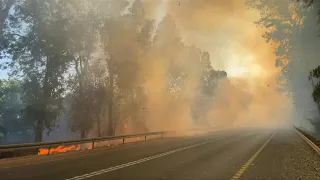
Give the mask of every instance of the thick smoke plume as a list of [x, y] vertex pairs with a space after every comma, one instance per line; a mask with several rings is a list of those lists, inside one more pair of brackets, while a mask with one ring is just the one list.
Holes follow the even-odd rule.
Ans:
[[[280, 75], [281, 70], [275, 66], [276, 55], [275, 54], [275, 45], [271, 43], [267, 43], [265, 38], [262, 37], [263, 30], [257, 27], [253, 22], [259, 20], [259, 11], [249, 10], [245, 4], [245, 0], [227, 0], [221, 1], [215, 0], [207, 1], [209, 0], [157, 1], [146, 0], [145, 5], [150, 18], [163, 18], [165, 13], [172, 16], [177, 25], [184, 43], [195, 46], [210, 53], [213, 68], [227, 71], [228, 75], [228, 80], [220, 82], [220, 88], [215, 99], [210, 99], [212, 102], [210, 113], [206, 114], [206, 118], [209, 122], [209, 126], [233, 126], [241, 124], [266, 125], [276, 125], [284, 123], [289, 119], [292, 108], [292, 104], [287, 96], [278, 91], [279, 85], [277, 80]], [[176, 102], [176, 104], [165, 104], [169, 101], [158, 94], [152, 94], [149, 98], [154, 99], [158, 99], [158, 106], [164, 105], [167, 110], [151, 118], [155, 126], [162, 124], [164, 112], [177, 112], [173, 118], [179, 120], [179, 125], [184, 126], [188, 126], [190, 121], [190, 113], [188, 107], [192, 101]], [[189, 93], [191, 100], [196, 92], [191, 84]], [[162, 71], [164, 66], [159, 66], [155, 71]], [[197, 85], [197, 79], [193, 79], [192, 83]], [[194, 71], [191, 65], [190, 72]], [[158, 8], [162, 8], [160, 13]], [[161, 89], [156, 86], [156, 89]]]

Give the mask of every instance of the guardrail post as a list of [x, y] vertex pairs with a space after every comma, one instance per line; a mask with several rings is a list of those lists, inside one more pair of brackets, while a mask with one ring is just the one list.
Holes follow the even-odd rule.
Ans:
[[50, 153], [51, 147], [48, 147], [48, 151], [47, 155], [51, 154]]
[[145, 140], [147, 140], [147, 136], [145, 136]]
[[125, 142], [125, 138], [123, 138], [123, 145]]
[[94, 144], [95, 142], [93, 140], [92, 144], [92, 148], [90, 149], [94, 149]]

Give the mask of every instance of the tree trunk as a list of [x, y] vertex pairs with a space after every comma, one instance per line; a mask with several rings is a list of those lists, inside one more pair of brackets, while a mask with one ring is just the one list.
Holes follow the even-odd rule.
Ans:
[[43, 120], [37, 120], [37, 123], [35, 129], [35, 140], [33, 141], [37, 142], [41, 142], [43, 137], [42, 138], [43, 128]]
[[101, 137], [101, 122], [99, 117], [99, 120], [97, 122], [97, 136], [100, 137]]
[[80, 99], [78, 103], [80, 104], [78, 104], [80, 107], [80, 111], [76, 112], [81, 114], [81, 116], [78, 116], [82, 119], [77, 119], [78, 122], [79, 120], [80, 130], [80, 137], [81, 139], [85, 139], [86, 137], [86, 125], [85, 121], [89, 119], [86, 118], [86, 116], [89, 116], [88, 112], [84, 111], [86, 110], [84, 92], [84, 79], [83, 75], [84, 73], [84, 69], [82, 66], [82, 61], [81, 56], [80, 54], [78, 59], [74, 59], [75, 64], [75, 68], [77, 75], [78, 84], [79, 88], [79, 99]]
[[35, 142], [41, 142], [43, 138], [42, 134], [44, 129], [44, 125], [51, 119], [48, 119], [48, 108], [47, 110], [48, 104], [48, 99], [50, 98], [51, 94], [49, 86], [49, 77], [51, 77], [52, 73], [52, 71], [50, 71], [50, 60], [46, 65], [46, 70], [43, 85], [42, 89], [43, 91], [43, 98], [44, 98], [41, 104], [36, 106], [36, 112], [38, 117], [37, 122], [35, 134]]
[[35, 142], [41, 142], [43, 137], [42, 135], [44, 128], [45, 123], [47, 123], [48, 119], [47, 109], [48, 103], [47, 98], [48, 100], [50, 95], [49, 84], [49, 78], [51, 74], [49, 71], [49, 63], [47, 62], [45, 75], [43, 83], [42, 92], [43, 90], [43, 99], [41, 103], [33, 105], [33, 112], [36, 118], [35, 117], [36, 122], [35, 131]]
[[85, 129], [81, 129], [80, 137], [81, 139], [85, 139], [86, 137], [86, 130]]
[[110, 73], [110, 80], [109, 95], [108, 112], [108, 135], [110, 136], [114, 135], [114, 130], [113, 113], [113, 104], [114, 88], [114, 77], [112, 73]]

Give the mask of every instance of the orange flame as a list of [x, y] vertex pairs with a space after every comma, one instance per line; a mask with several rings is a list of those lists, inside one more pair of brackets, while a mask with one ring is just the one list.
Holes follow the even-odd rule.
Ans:
[[[86, 143], [81, 146], [79, 145], [66, 146], [68, 147], [63, 146], [59, 146], [56, 148], [50, 148], [50, 153], [48, 148], [40, 148], [38, 152], [38, 155], [45, 155], [49, 154], [54, 153], [62, 153], [71, 151], [75, 151], [83, 149], [93, 149], [92, 146], [93, 144], [91, 143]], [[118, 140], [113, 140], [101, 142], [96, 142], [94, 143], [94, 148], [100, 147], [113, 146], [119, 145], [123, 143], [123, 140], [121, 139], [116, 139]], [[135, 142], [139, 141], [144, 140], [144, 137], [136, 137], [132, 138], [129, 138], [125, 140], [125, 143]]]
[[59, 146], [56, 148], [50, 148], [50, 153], [49, 153], [49, 149], [47, 148], [40, 148], [38, 152], [38, 155], [45, 155], [49, 154], [54, 153], [61, 153], [70, 151], [74, 151], [82, 149], [80, 147], [80, 145], [73, 145], [71, 146], [66, 146], [68, 147], [63, 146]]

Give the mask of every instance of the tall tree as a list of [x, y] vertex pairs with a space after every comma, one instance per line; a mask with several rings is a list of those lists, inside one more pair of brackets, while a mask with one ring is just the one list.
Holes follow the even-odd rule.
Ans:
[[143, 82], [144, 77], [142, 77], [140, 73], [143, 62], [143, 54], [148, 50], [150, 42], [151, 33], [153, 26], [153, 21], [148, 21], [145, 16], [142, 2], [138, 0], [133, 3], [128, 13], [120, 17], [106, 18], [105, 22], [101, 29], [101, 34], [104, 50], [107, 58], [109, 77], [109, 86], [108, 121], [109, 135], [113, 135], [115, 131], [115, 126], [116, 120], [113, 114], [115, 111], [114, 106], [116, 103], [114, 98], [119, 97], [123, 100], [117, 101], [122, 103], [122, 107], [125, 111], [131, 113], [122, 113], [122, 115], [126, 115], [128, 117], [121, 117], [124, 119], [131, 118], [134, 122], [138, 117], [139, 111], [137, 105], [139, 101], [137, 95], [141, 95], [141, 85]]
[[[285, 89], [290, 89], [293, 91], [296, 89], [294, 88], [290, 88], [295, 86], [294, 79], [292, 82], [291, 80], [299, 65], [294, 62], [298, 62], [302, 61], [303, 55], [302, 49], [299, 45], [298, 33], [299, 34], [303, 26], [304, 14], [304, 5], [299, 3], [295, 0], [285, 0], [281, 1], [273, 0], [267, 1], [269, 0], [248, 0], [247, 3], [248, 6], [255, 9], [259, 11], [261, 17], [259, 21], [255, 22], [258, 26], [264, 30], [263, 36], [267, 42], [273, 44], [275, 48], [275, 52], [276, 58], [275, 65], [282, 69], [282, 75], [279, 79], [278, 84]], [[298, 97], [293, 96], [293, 100]], [[296, 95], [294, 91], [293, 94]]]
[[35, 141], [42, 141], [42, 133], [46, 127], [49, 133], [55, 125], [55, 121], [59, 113], [61, 102], [61, 96], [63, 92], [63, 75], [66, 69], [66, 62], [69, 57], [68, 53], [65, 49], [66, 45], [67, 33], [65, 32], [66, 22], [66, 18], [61, 12], [64, 8], [63, 3], [58, 0], [45, 0], [41, 1], [24, 1], [15, 7], [15, 12], [12, 16], [12, 20], [10, 25], [9, 34], [16, 34], [11, 38], [7, 51], [12, 59], [11, 67], [16, 67], [21, 71], [14, 74], [24, 79], [23, 88], [23, 98], [25, 105], [24, 114], [26, 118], [30, 119], [34, 124]]
[[104, 111], [105, 101], [107, 93], [105, 92], [107, 80], [106, 79], [106, 68], [94, 54], [97, 52], [97, 48], [99, 44], [99, 27], [101, 23], [101, 20], [98, 16], [97, 9], [99, 5], [97, 2], [102, 3], [98, 1], [74, 0], [65, 1], [65, 5], [70, 13], [67, 12], [67, 18], [68, 25], [65, 32], [68, 36], [66, 50], [69, 54], [68, 69], [71, 72], [69, 77], [68, 90], [70, 90], [72, 99], [72, 104], [70, 113], [72, 125], [72, 130], [80, 132], [80, 138], [83, 139], [87, 137], [94, 124], [98, 124], [98, 136], [101, 136], [101, 115]]

